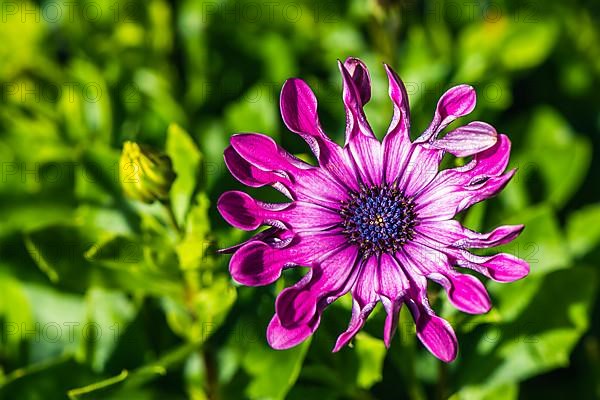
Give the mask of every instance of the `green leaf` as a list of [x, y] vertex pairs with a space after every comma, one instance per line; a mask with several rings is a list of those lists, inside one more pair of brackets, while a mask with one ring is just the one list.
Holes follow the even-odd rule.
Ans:
[[202, 341], [204, 340], [221, 325], [235, 301], [237, 297], [237, 292], [230, 279], [224, 276], [214, 276], [210, 284], [199, 289], [196, 293], [193, 300], [193, 304], [197, 319], [204, 324]]
[[591, 147], [588, 139], [584, 137], [575, 135], [565, 119], [556, 111], [547, 107], [542, 107], [535, 111], [528, 129], [527, 143], [523, 151], [518, 153], [514, 162], [519, 171], [514, 181], [507, 188], [508, 192], [519, 190], [529, 194], [530, 203], [541, 200], [549, 203], [557, 207], [562, 207], [571, 197], [582, 183], [591, 161]]
[[480, 318], [485, 322], [493, 322], [512, 321], [516, 318], [526, 309], [533, 297], [537, 295], [539, 291], [544, 289], [540, 286], [543, 281], [542, 274], [534, 274], [515, 282], [511, 282], [510, 284], [493, 282], [489, 282], [488, 287], [489, 292], [493, 294], [494, 298], [494, 306], [491, 312], [481, 316], [477, 316], [473, 322], [477, 322]]
[[87, 317], [86, 325], [94, 326], [98, 333], [97, 337], [88, 336], [86, 342], [82, 343], [81, 354], [88, 360], [91, 365], [93, 370], [99, 372], [103, 371], [106, 363], [116, 346], [122, 334], [136, 314], [136, 308], [123, 292], [111, 291], [99, 288], [91, 288], [86, 295]]
[[543, 62], [549, 54], [556, 41], [558, 32], [558, 25], [551, 20], [539, 20], [534, 23], [520, 23], [512, 22], [512, 27], [503, 44], [502, 49], [499, 53], [501, 61], [506, 68], [513, 70], [529, 68], [533, 67]]
[[264, 341], [257, 343], [250, 347], [244, 359], [243, 364], [246, 371], [251, 375], [252, 379], [246, 390], [246, 394], [249, 398], [272, 399], [284, 399], [286, 394], [295, 382], [300, 372], [305, 355], [310, 345], [310, 339], [291, 349], [281, 351], [269, 348]]
[[492, 387], [468, 387], [459, 391], [450, 397], [449, 400], [517, 400], [519, 397], [519, 386], [514, 383], [509, 383]]
[[[36, 18], [29, 19], [13, 18], [6, 18], [3, 22], [3, 28], [0, 32], [0, 40], [5, 44], [0, 50], [0, 57], [3, 59], [11, 59], [11, 63], [6, 63], [0, 66], [0, 76], [7, 81], [14, 79], [15, 75], [20, 73], [22, 69], [40, 67], [40, 62], [46, 64], [46, 58], [41, 56], [41, 50], [45, 48], [43, 39], [46, 32], [50, 27], [46, 24], [40, 24]], [[28, 4], [29, 10], [33, 13], [38, 13], [42, 11], [33, 3]]]
[[365, 389], [369, 388], [382, 379], [382, 373], [383, 363], [386, 353], [386, 348], [382, 340], [372, 337], [366, 333], [361, 332], [355, 336], [354, 344], [356, 353], [360, 363], [357, 375], [357, 382], [358, 386]]
[[93, 64], [77, 58], [70, 67], [70, 74], [76, 82], [70, 82], [76, 85], [71, 96], [61, 96], [60, 110], [69, 117], [65, 119], [68, 133], [72, 139], [84, 140], [88, 142], [101, 142], [107, 144], [111, 142], [112, 122], [112, 115], [110, 97], [110, 93], [104, 79], [102, 72]]
[[75, 355], [84, 337], [91, 333], [85, 323], [85, 309], [83, 296], [65, 293], [49, 287], [31, 284], [24, 287], [29, 303], [37, 305], [33, 310], [33, 325], [22, 325], [20, 329], [22, 336], [27, 338], [30, 343], [30, 362], [38, 362], [60, 356], [70, 354]]
[[589, 324], [589, 314], [597, 283], [595, 271], [585, 268], [571, 268], [564, 270], [559, 270], [542, 277], [525, 279], [541, 279], [541, 288], [531, 300], [525, 310], [515, 319], [508, 323], [491, 325], [474, 333], [478, 338], [472, 337], [462, 342], [478, 343], [472, 347], [462, 346], [460, 357], [460, 364], [456, 370], [456, 387], [492, 387], [526, 379], [532, 376], [560, 367], [566, 367], [569, 362], [569, 355]]
[[229, 129], [233, 132], [267, 132], [272, 135], [276, 132], [278, 117], [276, 113], [276, 108], [271, 96], [272, 90], [268, 84], [257, 84], [245, 93], [241, 95], [241, 99], [231, 104], [225, 111], [225, 116]]
[[49, 199], [46, 201], [28, 196], [11, 198], [10, 205], [3, 203], [8, 200], [5, 196], [0, 203], [0, 220], [2, 220], [0, 227], [0, 238], [14, 232], [27, 232], [36, 230], [46, 226], [62, 222], [71, 218], [73, 214], [73, 208], [63, 200], [57, 199]]
[[[67, 156], [54, 159], [55, 155], [50, 155], [51, 159], [47, 161], [34, 161], [41, 155], [37, 154], [26, 162], [12, 162], [9, 154], [4, 154], [0, 151], [0, 194], [0, 237], [16, 232], [28, 232], [54, 223], [63, 222], [72, 218], [76, 202], [74, 194], [74, 178], [79, 170], [75, 163], [67, 158]], [[50, 149], [55, 146], [49, 144]], [[0, 141], [0, 150], [3, 145]], [[35, 150], [29, 149], [33, 153]]]
[[173, 97], [173, 88], [170, 80], [161, 73], [152, 69], [144, 68], [139, 68], [135, 74], [133, 84], [128, 83], [123, 89], [122, 95], [127, 105], [135, 106], [139, 103], [141, 103], [140, 99], [146, 99], [150, 110], [146, 116], [153, 119], [152, 123], [162, 127], [172, 122], [184, 122], [186, 119], [186, 115], [180, 104]]
[[20, 281], [14, 278], [0, 269], [0, 293], [3, 293], [0, 297], [0, 321], [2, 321], [2, 333], [0, 340], [2, 350], [1, 353], [6, 357], [17, 357], [19, 350], [19, 345], [21, 341], [21, 336], [20, 332], [23, 323], [27, 327], [33, 327], [33, 314], [32, 305], [23, 286]]
[[210, 226], [208, 211], [210, 204], [208, 198], [204, 193], [200, 193], [196, 198], [196, 202], [190, 210], [187, 220], [185, 232], [183, 240], [178, 244], [176, 249], [178, 256], [181, 268], [185, 270], [194, 269], [210, 266], [212, 262], [208, 252], [211, 241], [209, 240]]
[[[229, 279], [221, 276], [207, 278], [208, 283], [201, 287], [188, 287], [185, 296], [178, 297], [172, 296], [162, 298], [162, 305], [165, 312], [169, 326], [175, 333], [194, 342], [204, 342], [219, 328], [227, 316], [237, 297], [237, 291], [231, 284]], [[198, 278], [194, 275], [190, 277], [195, 283]]]
[[[136, 293], [151, 293], [159, 295], [167, 294], [177, 296], [181, 295], [182, 289], [179, 277], [163, 269], [151, 268], [141, 260], [137, 259], [139, 244], [135, 244], [121, 236], [100, 240], [94, 232], [74, 226], [55, 225], [31, 233], [25, 237], [27, 249], [32, 259], [53, 283], [59, 284], [63, 287], [78, 290], [82, 287], [99, 286], [110, 288], [118, 288]], [[117, 248], [116, 241], [124, 247]]]
[[190, 206], [191, 200], [197, 185], [198, 174], [200, 169], [200, 164], [202, 160], [202, 156], [197, 146], [188, 133], [176, 124], [171, 124], [167, 130], [166, 151], [173, 163], [173, 169], [177, 175], [170, 192], [170, 199], [172, 208], [179, 226], [183, 226]]
[[557, 218], [551, 208], [546, 205], [528, 209], [503, 221], [502, 224], [525, 224], [525, 229], [517, 239], [506, 245], [495, 248], [492, 252], [507, 252], [525, 260], [530, 264], [531, 271], [530, 275], [544, 274], [556, 269], [568, 267], [571, 263], [571, 259], [565, 239], [558, 222]]
[[87, 260], [116, 268], [140, 268], [144, 260], [144, 250], [140, 239], [136, 240], [134, 238], [120, 235], [108, 235], [91, 246], [85, 251], [84, 255]]
[[132, 393], [138, 393], [137, 388], [157, 378], [157, 377], [166, 375], [168, 370], [173, 367], [182, 363], [193, 352], [198, 350], [199, 346], [197, 343], [189, 343], [176, 348], [153, 362], [134, 370], [123, 370], [118, 375], [77, 388], [69, 390], [68, 394], [70, 399], [83, 399], [88, 398], [92, 399], [105, 398], [109, 399], [136, 398]]
[[600, 204], [593, 204], [573, 212], [568, 218], [566, 230], [569, 247], [574, 256], [581, 257], [590, 251], [600, 243]]

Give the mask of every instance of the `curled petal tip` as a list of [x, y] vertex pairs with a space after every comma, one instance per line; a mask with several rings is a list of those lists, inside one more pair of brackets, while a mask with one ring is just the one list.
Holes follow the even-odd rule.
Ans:
[[344, 343], [340, 343], [339, 338], [338, 340], [334, 346], [332, 350], [332, 353], [336, 353], [340, 351], [343, 347], [346, 344]]
[[417, 335], [425, 347], [434, 355], [442, 361], [449, 363], [456, 359], [458, 351], [458, 342], [454, 331], [448, 322], [439, 317], [433, 315], [429, 315], [420, 319], [417, 323]]
[[420, 143], [435, 140], [440, 132], [453, 121], [460, 117], [467, 115], [475, 108], [476, 102], [476, 94], [475, 90], [471, 85], [463, 84], [451, 88], [441, 96], [437, 104], [433, 120], [430, 125], [426, 130], [415, 142]]
[[371, 81], [370, 74], [366, 66], [359, 58], [349, 57], [344, 63], [344, 65], [348, 71], [358, 90], [360, 98], [362, 105], [365, 105], [370, 100], [371, 96]]

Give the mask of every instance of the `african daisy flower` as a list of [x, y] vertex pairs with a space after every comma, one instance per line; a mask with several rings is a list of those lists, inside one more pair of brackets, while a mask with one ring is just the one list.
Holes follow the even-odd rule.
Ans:
[[[472, 254], [467, 249], [492, 247], [510, 242], [523, 230], [522, 225], [500, 227], [488, 233], [473, 232], [453, 219], [459, 212], [498, 193], [514, 175], [515, 169], [505, 173], [510, 153], [510, 140], [485, 122], [472, 122], [440, 136], [441, 131], [456, 119], [474, 110], [476, 99], [474, 89], [466, 84], [453, 87], [440, 98], [431, 125], [412, 143], [409, 136], [410, 119], [407, 93], [401, 80], [389, 66], [385, 65], [389, 83], [389, 95], [393, 103], [393, 118], [382, 143], [375, 137], [362, 109], [371, 97], [370, 77], [366, 66], [358, 59], [350, 58], [344, 63], [338, 62], [343, 82], [343, 100], [346, 111], [346, 144], [341, 148], [325, 134], [319, 122], [316, 97], [306, 83], [299, 79], [287, 79], [282, 89], [280, 103], [282, 117], [287, 127], [305, 140], [318, 160], [318, 166], [311, 165], [286, 152], [268, 136], [252, 133], [235, 134], [224, 154], [227, 167], [239, 181], [250, 187], [273, 186], [290, 199], [289, 203], [271, 204], [261, 202], [240, 191], [225, 192], [218, 201], [218, 210], [226, 221], [239, 229], [254, 230], [263, 225], [271, 226], [246, 242], [223, 251], [233, 253], [229, 270], [237, 282], [250, 286], [269, 285], [280, 277], [283, 269], [299, 266], [310, 267], [305, 276], [293, 286], [283, 290], [276, 299], [275, 314], [267, 329], [267, 340], [274, 349], [290, 348], [305, 340], [317, 329], [324, 308], [349, 291], [354, 302], [349, 327], [338, 337], [333, 352], [347, 344], [362, 327], [377, 303], [381, 302], [387, 314], [383, 334], [385, 345], [389, 346], [397, 326], [400, 307], [405, 303], [415, 320], [417, 336], [426, 348], [442, 361], [455, 360], [458, 346], [455, 334], [449, 323], [435, 314], [428, 302], [427, 289], [428, 279], [444, 287], [451, 304], [461, 311], [474, 314], [486, 313], [492, 305], [484, 284], [471, 275], [460, 273], [454, 266], [468, 268], [499, 282], [510, 282], [526, 276], [530, 268], [525, 261], [505, 253], [485, 257]], [[473, 157], [465, 166], [438, 171], [444, 153], [460, 157]]]

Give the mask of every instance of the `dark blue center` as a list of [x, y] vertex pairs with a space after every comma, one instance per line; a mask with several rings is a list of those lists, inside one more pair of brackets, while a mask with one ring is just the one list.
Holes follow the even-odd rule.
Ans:
[[373, 254], [394, 253], [405, 243], [412, 238], [413, 229], [416, 224], [416, 216], [414, 210], [414, 203], [394, 186], [384, 185], [372, 187], [361, 187], [361, 191], [350, 193], [350, 198], [342, 203], [341, 214], [344, 219], [343, 224], [344, 232], [351, 242], [359, 245], [362, 253], [365, 258]]

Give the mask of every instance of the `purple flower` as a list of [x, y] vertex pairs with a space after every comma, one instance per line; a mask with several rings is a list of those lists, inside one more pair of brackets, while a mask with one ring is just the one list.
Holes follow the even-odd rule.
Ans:
[[[421, 136], [411, 143], [408, 97], [402, 81], [389, 66], [385, 65], [389, 83], [389, 95], [393, 103], [393, 117], [383, 143], [375, 137], [362, 109], [371, 97], [370, 75], [366, 67], [359, 59], [350, 58], [344, 63], [338, 62], [343, 81], [343, 100], [346, 111], [346, 144], [341, 148], [323, 132], [318, 118], [316, 97], [306, 83], [299, 79], [288, 79], [282, 89], [280, 103], [282, 117], [287, 127], [305, 140], [318, 160], [319, 166], [310, 165], [288, 153], [267, 136], [253, 133], [235, 134], [224, 154], [226, 165], [239, 181], [250, 187], [273, 186], [290, 199], [289, 203], [273, 204], [261, 202], [240, 191], [228, 191], [219, 198], [218, 209], [225, 220], [239, 229], [254, 230], [263, 225], [271, 226], [246, 242], [223, 251], [235, 253], [230, 262], [230, 272], [237, 282], [250, 286], [269, 285], [279, 278], [283, 269], [299, 266], [310, 267], [307, 273], [297, 284], [282, 291], [276, 300], [275, 313], [267, 329], [267, 340], [274, 349], [284, 349], [300, 344], [317, 329], [324, 308], [349, 291], [354, 299], [349, 328], [338, 337], [333, 352], [347, 344], [362, 327], [377, 303], [381, 302], [387, 314], [383, 337], [388, 348], [396, 329], [400, 307], [406, 303], [415, 321], [418, 339], [437, 357], [447, 362], [455, 359], [458, 346], [455, 334], [449, 323], [435, 314], [428, 302], [427, 291], [428, 278], [444, 288], [451, 303], [459, 310], [473, 314], [486, 313], [492, 305], [484, 284], [471, 275], [459, 273], [454, 266], [468, 268], [496, 281], [510, 282], [528, 275], [529, 267], [525, 261], [505, 253], [485, 257], [471, 254], [468, 249], [492, 247], [510, 242], [524, 229], [522, 225], [500, 227], [486, 234], [471, 231], [452, 218], [472, 205], [497, 194], [514, 175], [515, 169], [505, 173], [510, 153], [510, 140], [487, 123], [476, 121], [450, 131], [440, 138], [440, 132], [456, 119], [471, 112], [475, 108], [476, 96], [472, 86], [462, 85], [451, 88], [439, 100], [432, 122]], [[465, 166], [438, 171], [443, 155], [448, 152], [458, 157], [474, 156]]]

